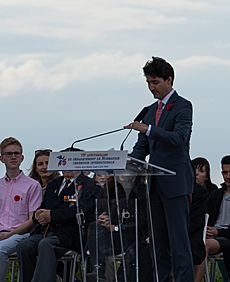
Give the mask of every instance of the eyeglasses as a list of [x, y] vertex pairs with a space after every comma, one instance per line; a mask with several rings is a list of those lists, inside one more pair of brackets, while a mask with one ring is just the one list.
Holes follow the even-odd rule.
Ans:
[[22, 152], [16, 151], [14, 152], [5, 152], [1, 155], [3, 155], [8, 158], [12, 158], [13, 156], [17, 158], [21, 156]]
[[35, 150], [35, 156], [38, 154], [43, 154], [44, 153], [45, 154], [50, 153], [53, 151], [50, 149], [38, 149], [40, 150]]

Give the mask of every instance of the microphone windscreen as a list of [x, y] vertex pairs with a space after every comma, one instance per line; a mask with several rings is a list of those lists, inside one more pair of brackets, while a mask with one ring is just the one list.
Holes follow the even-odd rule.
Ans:
[[144, 107], [141, 111], [136, 117], [134, 120], [134, 121], [138, 121], [138, 122], [142, 121], [142, 120], [145, 116], [149, 110], [149, 107]]

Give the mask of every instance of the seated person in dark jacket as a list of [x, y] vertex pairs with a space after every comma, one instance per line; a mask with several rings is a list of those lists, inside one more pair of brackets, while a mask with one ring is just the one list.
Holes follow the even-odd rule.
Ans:
[[192, 162], [196, 176], [196, 181], [192, 195], [192, 200], [190, 214], [190, 222], [189, 231], [191, 247], [192, 252], [194, 269], [195, 275], [195, 282], [201, 282], [203, 279], [204, 263], [203, 263], [206, 256], [206, 251], [203, 236], [205, 224], [205, 217], [207, 206], [207, 201], [209, 193], [208, 187], [216, 187], [215, 184], [212, 184], [210, 178], [210, 166], [208, 161], [205, 158], [199, 157], [192, 160]]
[[203, 234], [205, 223], [206, 206], [208, 194], [208, 190], [204, 187], [196, 183], [194, 189], [192, 196], [192, 201], [190, 213], [190, 223], [189, 230], [191, 246], [194, 267], [195, 273], [195, 282], [202, 281], [203, 271], [203, 262], [206, 256], [205, 243], [204, 245]]
[[50, 182], [47, 186], [43, 201], [38, 210], [34, 213], [33, 220], [35, 225], [35, 229], [32, 235], [18, 245], [17, 254], [19, 258], [21, 281], [26, 282], [36, 281], [45, 282], [56, 282], [56, 277], [57, 259], [63, 256], [69, 250], [75, 250], [80, 252], [79, 232], [79, 228], [76, 216], [77, 211], [75, 203], [65, 200], [69, 197], [75, 195], [76, 190], [78, 191], [79, 205], [80, 211], [83, 211], [85, 220], [87, 226], [90, 221], [94, 220], [95, 208], [95, 199], [99, 191], [99, 187], [95, 185], [93, 180], [81, 173], [73, 172], [64, 172], [63, 175]]
[[[96, 267], [98, 266], [99, 272], [99, 277], [103, 279], [105, 278], [105, 261], [107, 257], [121, 253], [121, 246], [118, 214], [116, 200], [115, 185], [113, 177], [110, 177], [107, 184], [100, 193], [98, 205], [98, 214], [99, 214], [97, 224], [93, 223], [90, 224], [88, 232], [88, 244], [92, 265]], [[147, 237], [147, 227], [146, 204], [145, 196], [146, 188], [140, 176], [134, 176], [130, 177], [124, 176], [117, 177], [117, 189], [119, 201], [120, 224], [124, 248], [125, 252], [131, 245], [135, 245], [135, 198], [137, 199], [138, 211], [138, 231], [139, 241]], [[96, 237], [98, 240], [98, 260], [97, 262], [96, 249]], [[106, 281], [112, 277], [106, 277]], [[97, 228], [97, 238], [96, 236], [96, 227]], [[135, 247], [134, 252], [135, 254]]]
[[230, 225], [229, 227], [230, 221], [230, 156], [223, 157], [221, 162], [222, 168], [222, 174], [224, 181], [221, 188], [216, 191], [212, 192], [209, 198], [208, 203], [208, 207], [207, 211], [209, 215], [209, 221], [207, 231], [207, 238], [206, 243], [207, 253], [212, 255], [218, 253], [223, 252], [224, 262], [230, 279]]

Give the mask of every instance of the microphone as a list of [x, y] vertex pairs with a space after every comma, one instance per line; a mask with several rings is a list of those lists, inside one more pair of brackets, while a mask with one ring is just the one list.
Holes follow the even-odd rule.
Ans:
[[105, 135], [111, 134], [116, 132], [124, 130], [124, 128], [119, 128], [121, 129], [118, 129], [111, 131], [95, 135], [81, 139], [77, 140], [73, 142], [70, 148], [73, 148], [74, 144], [84, 141], [95, 138]]
[[[145, 116], [149, 110], [149, 106], [148, 108], [147, 106], [143, 108], [139, 114], [135, 117], [134, 122], [137, 121], [139, 122], [142, 121]], [[121, 144], [120, 149], [121, 150], [125, 149], [124, 148], [124, 144], [130, 134], [132, 130], [131, 128]]]
[[138, 122], [142, 121], [145, 116], [149, 110], [149, 107], [147, 106], [145, 107], [141, 110], [141, 111], [136, 117], [134, 120], [134, 121], [138, 121]]

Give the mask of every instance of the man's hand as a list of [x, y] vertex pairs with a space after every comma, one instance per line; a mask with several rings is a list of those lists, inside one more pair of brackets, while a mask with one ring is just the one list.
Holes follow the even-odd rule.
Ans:
[[207, 230], [206, 237], [209, 239], [213, 238], [217, 236], [218, 236], [218, 231], [215, 227], [207, 226]]
[[110, 222], [108, 214], [105, 212], [104, 212], [100, 215], [99, 215], [98, 219], [98, 223], [102, 226], [108, 229], [109, 229], [110, 225]]
[[51, 222], [51, 219], [50, 210], [46, 209], [40, 209], [36, 211], [35, 216], [38, 221], [41, 225], [45, 225]]
[[125, 129], [133, 129], [142, 133], [146, 133], [148, 129], [148, 125], [147, 125], [143, 123], [141, 123], [137, 121], [133, 122], [128, 125], [124, 126]]

